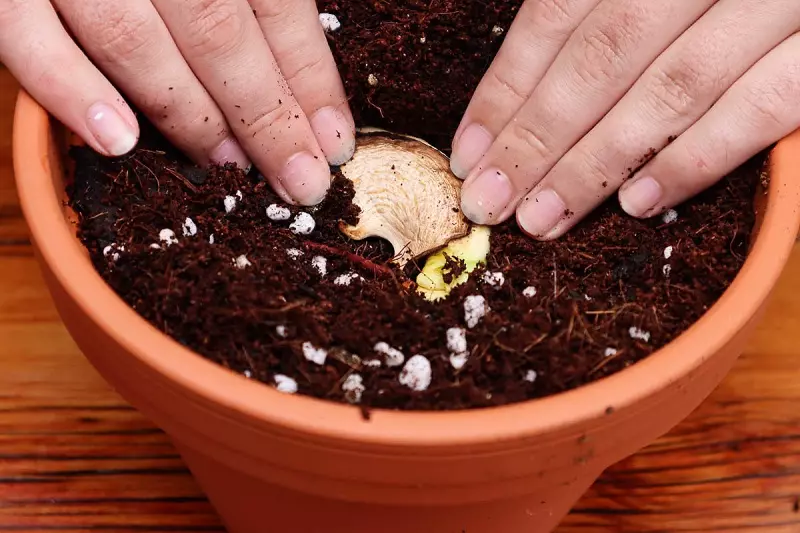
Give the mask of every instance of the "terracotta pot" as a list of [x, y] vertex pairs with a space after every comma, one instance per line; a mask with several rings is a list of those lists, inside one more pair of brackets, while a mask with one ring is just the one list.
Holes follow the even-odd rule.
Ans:
[[285, 395], [207, 361], [156, 330], [119, 299], [96, 273], [75, 234], [63, 203], [65, 178], [61, 156], [64, 131], [24, 92], [17, 103], [14, 133], [15, 172], [20, 199], [44, 275], [64, 323], [88, 359], [125, 398], [167, 432], [232, 533], [287, 531], [302, 533], [527, 533], [551, 531], [604, 469], [640, 449], [673, 427], [700, 403], [723, 378], [743, 348], [793, 246], [800, 219], [800, 132], [781, 142], [773, 153], [773, 173], [759, 235], [740, 275], [719, 302], [686, 333], [644, 361], [606, 379], [566, 393], [521, 404], [472, 412], [430, 413], [377, 411], [367, 423], [355, 408], [299, 396]]

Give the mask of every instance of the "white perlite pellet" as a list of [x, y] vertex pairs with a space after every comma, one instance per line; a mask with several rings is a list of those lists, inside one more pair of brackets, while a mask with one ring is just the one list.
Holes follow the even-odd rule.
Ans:
[[430, 362], [427, 358], [421, 355], [415, 355], [408, 360], [399, 375], [399, 382], [415, 391], [424, 391], [429, 387], [432, 380], [432, 370]]
[[273, 221], [286, 221], [291, 217], [291, 213], [289, 209], [285, 207], [274, 204], [270, 204], [266, 209], [266, 214], [269, 219]]
[[537, 292], [536, 288], [532, 286], [527, 286], [522, 292], [523, 296], [527, 298], [531, 298], [535, 296], [536, 296]]
[[241, 269], [247, 268], [247, 267], [251, 266], [251, 262], [249, 261], [245, 255], [241, 255], [232, 260], [236, 268]]
[[327, 259], [322, 256], [316, 256], [312, 258], [311, 263], [312, 267], [316, 269], [320, 276], [324, 277], [327, 273]]
[[448, 329], [446, 332], [447, 347], [450, 352], [458, 353], [467, 352], [466, 330], [462, 328], [454, 327]]
[[527, 382], [532, 383], [536, 380], [538, 375], [536, 371], [534, 370], [528, 370], [525, 375], [523, 379]]
[[501, 36], [505, 32], [504, 28], [501, 27], [497, 25], [495, 25], [492, 29], [492, 34], [497, 37]]
[[156, 243], [151, 243], [153, 244], [150, 244], [149, 248], [154, 249], [160, 250], [161, 248], [161, 246], [160, 245]]
[[462, 352], [460, 353], [450, 353], [449, 359], [451, 366], [456, 370], [460, 370], [467, 364], [469, 354], [466, 352]]
[[489, 309], [485, 299], [482, 295], [470, 295], [465, 298], [464, 303], [465, 321], [468, 328], [474, 328], [486, 314]]
[[196, 235], [198, 230], [196, 225], [192, 219], [187, 217], [182, 226], [182, 234], [187, 237]]
[[605, 357], [610, 357], [615, 355], [618, 353], [617, 349], [610, 347], [609, 347], [605, 349], [604, 354]]
[[296, 381], [292, 378], [281, 374], [277, 374], [273, 377], [278, 391], [290, 394], [295, 394], [298, 390], [298, 385]]
[[224, 198], [223, 202], [226, 213], [231, 213], [236, 207], [237, 202], [236, 197], [228, 195]]
[[295, 248], [291, 248], [286, 250], [287, 255], [291, 258], [291, 259], [296, 260], [304, 254], [303, 251]]
[[633, 326], [629, 328], [629, 334], [632, 339], [639, 340], [646, 342], [649, 342], [651, 336], [650, 332], [645, 331], [639, 328]]
[[404, 363], [405, 359], [403, 352], [390, 346], [387, 342], [378, 342], [373, 348], [375, 352], [383, 355], [385, 362], [388, 367], [394, 367], [402, 365]]
[[369, 74], [367, 80], [369, 85], [373, 87], [377, 86], [379, 82], [378, 78], [373, 74]]
[[372, 359], [370, 360], [366, 360], [362, 362], [363, 366], [370, 368], [380, 368], [382, 365], [381, 361], [377, 359]]
[[[119, 261], [120, 256], [119, 252], [125, 251], [125, 247], [123, 245], [117, 246], [114, 242], [103, 249], [103, 254], [106, 258], [110, 255], [113, 262]], [[117, 251], [112, 251], [116, 249]]]
[[663, 254], [665, 259], [670, 259], [673, 253], [673, 246], [667, 246], [664, 250]]
[[334, 284], [341, 286], [349, 286], [352, 281], [359, 279], [364, 279], [360, 275], [354, 272], [348, 272], [350, 273], [343, 274], [334, 279]]
[[290, 225], [290, 229], [293, 233], [301, 235], [309, 235], [315, 228], [315, 220], [311, 215], [305, 212], [301, 212], [296, 215], [294, 221]]
[[209, 241], [208, 242], [213, 245], [215, 242], [214, 236], [212, 233], [209, 237]]
[[333, 14], [329, 13], [319, 13], [319, 19], [320, 23], [325, 31], [330, 33], [338, 30], [341, 28], [341, 24], [337, 17]]
[[241, 191], [239, 190], [237, 190], [235, 194], [241, 202], [242, 199], [243, 201], [243, 195]]
[[499, 288], [503, 286], [505, 279], [503, 273], [499, 272], [488, 272], [488, 271], [484, 273], [482, 280], [486, 283], [494, 287]]
[[178, 243], [178, 239], [177, 239], [173, 230], [166, 228], [159, 231], [159, 239], [163, 242], [168, 246]]
[[673, 209], [669, 209], [669, 210], [665, 212], [662, 216], [662, 221], [666, 224], [670, 224], [674, 222], [678, 219], [678, 215], [677, 211]]
[[252, 372], [249, 370], [244, 370], [242, 374], [245, 375], [243, 376], [249, 379], [252, 378]]
[[320, 365], [324, 365], [327, 357], [328, 351], [322, 348], [317, 348], [309, 342], [303, 342], [302, 349], [303, 355], [305, 359], [316, 364]]
[[275, 329], [277, 335], [282, 338], [286, 338], [287, 336], [287, 327], [284, 325], [277, 325]]
[[421, 36], [419, 41], [421, 42], [419, 43], [425, 44], [427, 39], [426, 38], [424, 35], [422, 36]]
[[662, 268], [662, 272], [665, 277], [669, 277], [671, 273], [672, 268], [670, 264], [664, 264]]
[[358, 374], [350, 374], [342, 384], [341, 388], [345, 392], [345, 396], [348, 401], [352, 403], [360, 403], [362, 395], [365, 390], [362, 376]]

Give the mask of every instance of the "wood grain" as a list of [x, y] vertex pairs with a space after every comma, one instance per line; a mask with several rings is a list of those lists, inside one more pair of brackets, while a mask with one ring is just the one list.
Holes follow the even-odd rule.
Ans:
[[[47, 532], [113, 532], [224, 531], [166, 437], [110, 390], [81, 355], [60, 323], [33, 258], [13, 186], [10, 149], [11, 118], [17, 84], [0, 68], [0, 348], [0, 531]], [[593, 487], [559, 529], [559, 533], [654, 532], [800, 532], [800, 300], [800, 248], [794, 254], [766, 318], [753, 343], [721, 387], [682, 425], [642, 452], [609, 470]]]

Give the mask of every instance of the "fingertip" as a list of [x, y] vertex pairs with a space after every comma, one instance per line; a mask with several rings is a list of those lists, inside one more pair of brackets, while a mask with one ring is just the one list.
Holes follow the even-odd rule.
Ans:
[[278, 181], [292, 199], [299, 204], [309, 206], [317, 205], [323, 201], [329, 189], [331, 180], [330, 169], [327, 162], [322, 157], [313, 155], [309, 152], [300, 152], [291, 156], [278, 176]]
[[134, 126], [123, 113], [114, 106], [104, 102], [97, 102], [87, 109], [86, 126], [93, 139], [86, 141], [107, 156], [118, 157], [128, 154], [136, 147], [139, 137], [139, 129], [134, 117]]
[[354, 126], [343, 111], [332, 107], [324, 107], [316, 112], [310, 119], [311, 126], [317, 141], [327, 160], [330, 165], [339, 166], [350, 160], [353, 156], [356, 144]]
[[454, 143], [450, 164], [451, 171], [460, 179], [465, 180], [473, 169], [489, 150], [493, 141], [493, 137], [486, 128], [479, 124], [473, 123], [466, 127]]
[[661, 201], [664, 194], [663, 186], [654, 178], [650, 176], [642, 176], [624, 185], [620, 190], [618, 194], [618, 198], [621, 208], [628, 214], [636, 218], [649, 218], [654, 213], [655, 209]]
[[514, 201], [515, 190], [508, 176], [501, 170], [494, 168], [483, 172], [478, 178], [462, 187], [461, 202], [462, 210], [467, 218], [476, 223], [484, 225], [497, 223], [503, 216], [509, 206]]
[[252, 168], [252, 164], [239, 143], [234, 138], [228, 138], [224, 140], [213, 149], [209, 157], [212, 162], [220, 165], [224, 165], [228, 163], [234, 163], [240, 168], [248, 171]]

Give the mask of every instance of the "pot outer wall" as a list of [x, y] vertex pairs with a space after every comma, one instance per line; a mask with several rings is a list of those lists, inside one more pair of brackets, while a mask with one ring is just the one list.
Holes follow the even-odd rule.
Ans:
[[[564, 421], [539, 432], [506, 438], [425, 443], [353, 438], [322, 431], [305, 431], [256, 414], [225, 398], [237, 395], [265, 399], [275, 405], [306, 406], [310, 417], [320, 412], [318, 400], [284, 397], [195, 356], [185, 357], [183, 347], [161, 336], [149, 345], [133, 334], [126, 336], [110, 325], [120, 316], [130, 317], [123, 328], [150, 337], [157, 331], [138, 317], [102, 283], [73, 235], [62, 208], [64, 175], [59, 157], [60, 149], [45, 113], [25, 95], [21, 97], [15, 124], [15, 156], [20, 197], [46, 281], [63, 320], [79, 347], [104, 378], [128, 401], [168, 433], [231, 533], [275, 531], [305, 533], [544, 533], [551, 531], [604, 469], [641, 448], [673, 427], [700, 403], [723, 378], [745, 345], [763, 309], [763, 302], [750, 311], [740, 328], [726, 337], [713, 353], [697, 343], [698, 360], [691, 370], [670, 381], [654, 379], [654, 385], [642, 388], [634, 379], [617, 378], [616, 384], [636, 390], [635, 401], [618, 406], [572, 404], [557, 416]], [[406, 424], [423, 432], [432, 425], [430, 415], [406, 413]], [[212, 376], [228, 396], [200, 392], [197, 382]], [[365, 423], [354, 408], [349, 418], [339, 416], [348, 431]], [[799, 216], [795, 211], [781, 231], [796, 232]], [[181, 360], [183, 376], [167, 370], [172, 358]], [[76, 278], [82, 278], [96, 294], [83, 294], [76, 286]], [[106, 302], [106, 315], [92, 311], [93, 299]], [[784, 262], [791, 248], [792, 237], [779, 251]], [[796, 203], [799, 186], [790, 191]], [[388, 415], [377, 412], [372, 423]], [[64, 240], [49, 236], [63, 232]]]
[[552, 531], [605, 468], [632, 454], [675, 426], [702, 402], [726, 375], [758, 321], [754, 318], [724, 349], [686, 378], [627, 411], [615, 412], [584, 426], [569, 427], [561, 435], [542, 435], [513, 451], [491, 455], [454, 451], [449, 458], [432, 457], [423, 450], [342, 450], [312, 442], [286, 440], [215, 413], [149, 371], [96, 328], [64, 294], [48, 272], [46, 279], [72, 337], [99, 372], [122, 396], [169, 434], [187, 465], [231, 533], [295, 532], [300, 533], [544, 533]]

